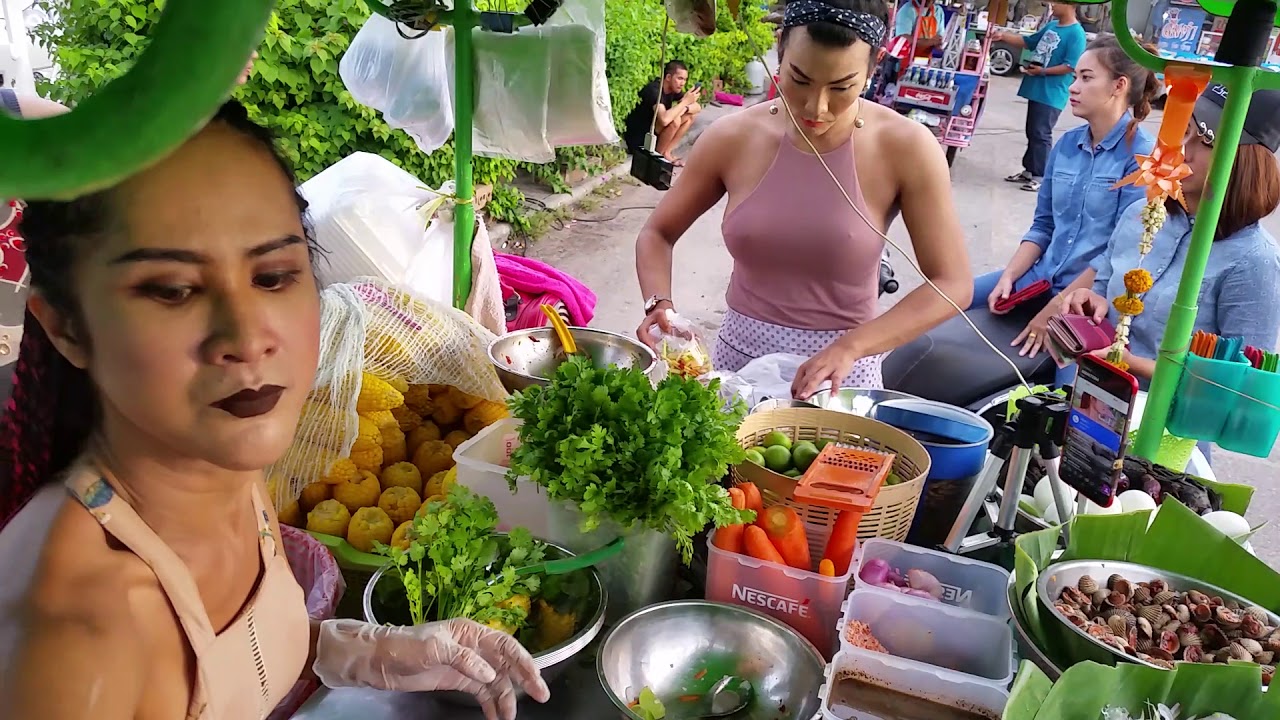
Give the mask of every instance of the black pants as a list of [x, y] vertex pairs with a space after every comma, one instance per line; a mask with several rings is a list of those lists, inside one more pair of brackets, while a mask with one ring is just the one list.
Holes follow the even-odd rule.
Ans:
[[1053, 142], [1053, 129], [1062, 111], [1046, 104], [1028, 100], [1026, 123], [1027, 148], [1022, 161], [1024, 169], [1034, 178], [1039, 179], [1044, 177], [1048, 158]]

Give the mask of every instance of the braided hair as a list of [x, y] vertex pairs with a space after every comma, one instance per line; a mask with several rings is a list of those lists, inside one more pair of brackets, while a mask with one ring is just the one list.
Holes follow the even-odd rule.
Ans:
[[[58, 480], [83, 451], [99, 420], [97, 391], [88, 373], [72, 365], [54, 346], [44, 328], [28, 308], [25, 314], [22, 340], [14, 372], [13, 389], [0, 425], [0, 530], [17, 514], [44, 484]], [[33, 201], [26, 206], [22, 227], [32, 290], [68, 321], [68, 328], [85, 344], [89, 340], [72, 283], [75, 262], [85, 243], [122, 229], [114, 187], [69, 201]], [[271, 132], [250, 120], [244, 107], [232, 100], [221, 107], [211, 122], [223, 124], [268, 148], [281, 171], [296, 185], [295, 174], [277, 150]], [[313, 259], [318, 255], [310, 227], [305, 220], [307, 202], [297, 194], [298, 208]]]

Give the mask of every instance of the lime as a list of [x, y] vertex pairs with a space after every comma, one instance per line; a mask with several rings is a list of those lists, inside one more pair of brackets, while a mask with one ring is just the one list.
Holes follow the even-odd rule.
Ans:
[[754, 449], [746, 451], [746, 461], [763, 467], [765, 464], [764, 454]]
[[777, 431], [773, 431], [766, 436], [763, 443], [766, 448], [777, 447], [782, 447], [789, 450], [792, 445], [791, 439], [784, 433]]
[[890, 486], [895, 486], [903, 483], [904, 482], [902, 478], [894, 472], [890, 472], [885, 481], [885, 485]]
[[766, 449], [764, 456], [765, 465], [768, 469], [778, 472], [784, 472], [792, 467], [792, 460], [790, 452], [787, 447], [777, 446], [773, 446]]
[[826, 448], [831, 443], [836, 442], [832, 439], [827, 438], [825, 439], [820, 439], [815, 442], [815, 447], [820, 451]]
[[797, 478], [801, 477], [803, 473], [799, 469], [793, 468], [781, 473], [785, 476], [791, 478]]
[[803, 472], [809, 470], [808, 469], [819, 455], [819, 451], [813, 442], [804, 441], [797, 444], [792, 451], [792, 458], [796, 468]]
[[766, 447], [762, 446], [757, 446], [750, 449], [758, 453], [763, 457], [767, 449]]

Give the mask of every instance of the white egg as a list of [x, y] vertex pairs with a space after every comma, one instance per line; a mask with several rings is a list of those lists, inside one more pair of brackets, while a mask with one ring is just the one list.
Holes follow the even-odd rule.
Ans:
[[1086, 505], [1083, 514], [1088, 515], [1117, 515], [1122, 513], [1123, 511], [1119, 502], [1113, 501], [1110, 506], [1106, 507], [1101, 506], [1091, 501], [1086, 501]]
[[[1050, 478], [1044, 477], [1034, 487], [1034, 503], [1044, 517], [1048, 509], [1054, 505], [1054, 498]], [[1064, 501], [1069, 505], [1075, 505], [1077, 493], [1064, 483], [1059, 482], [1058, 487]]]
[[1122, 508], [1123, 512], [1133, 512], [1145, 510], [1154, 511], [1157, 509], [1157, 505], [1152, 497], [1147, 493], [1141, 490], [1129, 490], [1120, 494], [1117, 498], [1117, 502]]
[[[1058, 525], [1062, 524], [1058, 511], [1055, 505], [1051, 503], [1046, 509], [1042, 519], [1050, 525]], [[1074, 502], [1067, 505], [1067, 520], [1070, 521], [1074, 514]]]
[[1228, 537], [1235, 539], [1241, 539], [1248, 535], [1251, 529], [1248, 523], [1241, 515], [1228, 511], [1215, 511], [1202, 516], [1203, 520]]

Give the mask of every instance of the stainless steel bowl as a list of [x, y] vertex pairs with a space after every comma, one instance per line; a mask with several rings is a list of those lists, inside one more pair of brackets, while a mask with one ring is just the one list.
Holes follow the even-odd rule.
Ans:
[[[518, 392], [530, 387], [547, 385], [564, 358], [561, 345], [552, 328], [545, 327], [516, 331], [500, 336], [490, 343], [488, 353], [500, 379], [509, 392]], [[619, 334], [589, 328], [571, 327], [570, 331], [580, 351], [589, 355], [597, 367], [617, 366], [621, 368], [637, 368], [651, 375], [658, 367], [657, 356], [652, 350], [638, 341]]]
[[[589, 603], [584, 615], [585, 619], [576, 633], [561, 644], [534, 654], [533, 658], [546, 683], [551, 684], [568, 670], [572, 659], [594, 641], [604, 627], [608, 595], [594, 567], [579, 571], [590, 573], [593, 604]], [[386, 620], [378, 620], [375, 610], [375, 590], [380, 580], [393, 581], [392, 576], [387, 575], [388, 566], [376, 571], [364, 589], [363, 600], [363, 609], [366, 621], [375, 624], [384, 624]], [[477, 704], [472, 696], [461, 693], [439, 693], [438, 697], [460, 704], [473, 706]], [[547, 560], [574, 556], [570, 551], [557, 544], [544, 541], [547, 546]]]
[[[1244, 598], [1208, 583], [1175, 573], [1133, 563], [1114, 561], [1080, 560], [1054, 564], [1042, 571], [1037, 580], [1036, 591], [1041, 610], [1056, 619], [1049, 627], [1058, 628], [1065, 648], [1074, 655], [1073, 660], [1078, 661], [1088, 660], [1113, 665], [1119, 662], [1127, 662], [1159, 667], [1110, 646], [1092, 637], [1071, 622], [1053, 606], [1064, 588], [1076, 585], [1083, 576], [1088, 575], [1103, 583], [1113, 574], [1118, 574], [1133, 583], [1163, 580], [1175, 591], [1199, 590], [1212, 597], [1220, 597], [1226, 601], [1235, 601], [1246, 606], [1255, 604]], [[1268, 611], [1268, 625], [1272, 627], [1280, 626], [1280, 616]]]
[[1018, 656], [1022, 659], [1030, 661], [1046, 674], [1051, 681], [1057, 681], [1061, 676], [1063, 672], [1036, 643], [1036, 639], [1030, 630], [1024, 626], [1021, 617], [1024, 613], [1023, 606], [1017, 595], [1016, 575], [1011, 575], [1009, 581], [1007, 595]]
[[808, 402], [820, 408], [843, 412], [873, 419], [875, 407], [884, 402], [893, 400], [920, 399], [915, 396], [891, 390], [863, 388], [840, 388], [833, 397], [830, 390], [822, 390], [812, 396]]
[[605, 637], [596, 663], [601, 685], [625, 718], [640, 718], [627, 707], [647, 687], [670, 708], [679, 706], [679, 696], [702, 694], [727, 674], [750, 680], [756, 696], [747, 708], [733, 716], [737, 720], [809, 720], [819, 712], [820, 702], [816, 694], [823, 682], [825, 663], [816, 648], [792, 629], [778, 621], [743, 607], [697, 600], [664, 603], [639, 610], [620, 621]]

